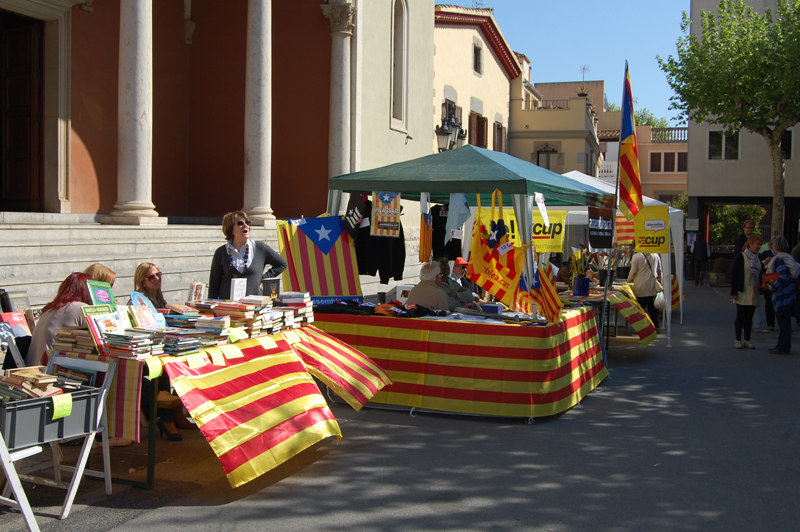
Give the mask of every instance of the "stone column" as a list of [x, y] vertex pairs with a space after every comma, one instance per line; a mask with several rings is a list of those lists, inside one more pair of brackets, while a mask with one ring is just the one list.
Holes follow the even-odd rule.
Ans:
[[271, 141], [272, 137], [271, 108], [272, 104], [271, 83], [272, 78], [271, 65], [271, 8], [272, 0], [248, 0], [246, 62], [245, 108], [244, 211], [248, 213], [252, 223], [256, 225], [266, 225], [268, 220], [275, 220], [271, 206]]
[[110, 217], [104, 218], [103, 223], [140, 225], [145, 224], [166, 224], [166, 218], [159, 218], [152, 202], [152, 132], [153, 116], [152, 15], [152, 0], [120, 0], [119, 72], [118, 77], [118, 127], [117, 200]]
[[350, 100], [350, 76], [351, 38], [354, 27], [353, 20], [357, 8], [346, 0], [333, 0], [331, 4], [321, 6], [324, 16], [330, 20], [332, 41], [331, 52], [331, 68], [328, 155], [328, 177], [350, 173], [350, 115], [351, 111]]

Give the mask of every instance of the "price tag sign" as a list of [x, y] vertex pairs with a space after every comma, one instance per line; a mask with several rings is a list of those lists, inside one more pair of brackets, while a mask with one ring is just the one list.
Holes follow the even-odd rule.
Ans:
[[204, 353], [194, 353], [185, 356], [187, 364], [190, 369], [195, 369], [200, 368], [208, 364], [208, 359]]
[[303, 218], [299, 219], [293, 219], [291, 220], [291, 224], [295, 227], [301, 226], [306, 224], [306, 220]]
[[290, 345], [292, 344], [299, 343], [301, 340], [295, 331], [289, 330], [285, 331], [281, 331], [284, 338]]
[[219, 348], [227, 359], [241, 358], [245, 356], [237, 346], [228, 344], [229, 345], [223, 345], [219, 346]]
[[205, 350], [206, 354], [210, 356], [213, 366], [226, 366], [225, 358], [221, 350], [215, 347], [212, 347]]
[[245, 329], [240, 327], [232, 327], [228, 329], [228, 333], [229, 341], [233, 343], [240, 341], [240, 340], [248, 337], [247, 333]]
[[268, 350], [275, 349], [278, 347], [275, 341], [270, 337], [260, 337], [256, 339], [264, 348]]
[[540, 193], [535, 193], [535, 199], [539, 210], [544, 222], [545, 227], [549, 227], [550, 225], [549, 219], [545, 203], [544, 195]]
[[505, 254], [513, 249], [513, 243], [509, 241], [502, 245], [496, 248], [498, 252], [502, 255], [506, 255]]
[[70, 415], [72, 411], [72, 397], [71, 393], [52, 396], [53, 402], [53, 415], [52, 419], [54, 420], [66, 417]]
[[148, 368], [148, 379], [152, 381], [157, 378], [162, 374], [163, 368], [163, 364], [159, 357], [151, 357], [144, 360]]

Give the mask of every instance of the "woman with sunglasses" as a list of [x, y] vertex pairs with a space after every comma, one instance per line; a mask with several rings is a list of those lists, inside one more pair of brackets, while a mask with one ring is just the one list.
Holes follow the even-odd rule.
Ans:
[[[265, 243], [250, 241], [250, 220], [243, 211], [235, 211], [226, 214], [223, 218], [222, 231], [228, 242], [217, 249], [213, 257], [210, 273], [208, 294], [210, 299], [230, 299], [231, 283], [232, 278], [247, 278], [247, 295], [261, 295], [262, 279], [276, 276], [286, 269], [287, 263], [279, 254]], [[271, 268], [264, 273], [268, 264]]]
[[167, 303], [163, 295], [161, 287], [162, 281], [162, 274], [156, 265], [148, 262], [140, 264], [136, 269], [134, 276], [134, 291], [140, 292], [148, 298], [155, 308], [166, 308]]

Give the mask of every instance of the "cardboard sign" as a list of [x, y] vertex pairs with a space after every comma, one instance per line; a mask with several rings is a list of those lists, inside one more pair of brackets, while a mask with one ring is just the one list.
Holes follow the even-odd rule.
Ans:
[[53, 415], [52, 420], [54, 420], [66, 417], [70, 415], [72, 411], [72, 395], [69, 393], [57, 395], [52, 397], [53, 401]]
[[613, 247], [613, 232], [614, 210], [604, 208], [588, 207], [589, 227], [589, 242], [592, 248], [599, 249], [609, 249]]
[[635, 247], [636, 251], [648, 253], [669, 253], [669, 231], [668, 206], [647, 206], [640, 210], [634, 219], [635, 237]]

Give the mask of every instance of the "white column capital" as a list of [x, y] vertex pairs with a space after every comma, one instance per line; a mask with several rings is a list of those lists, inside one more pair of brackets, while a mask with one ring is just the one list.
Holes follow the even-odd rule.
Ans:
[[342, 3], [338, 4], [324, 4], [320, 6], [325, 17], [329, 19], [331, 27], [331, 34], [338, 34], [351, 35], [355, 27], [353, 20], [356, 12], [356, 6], [350, 3]]

